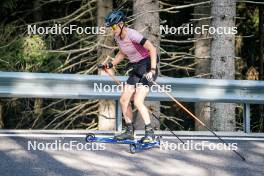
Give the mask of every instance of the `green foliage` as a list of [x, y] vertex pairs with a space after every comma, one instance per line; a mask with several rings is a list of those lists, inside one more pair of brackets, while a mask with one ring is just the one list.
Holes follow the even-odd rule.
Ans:
[[0, 52], [1, 57], [0, 64], [0, 69], [7, 71], [50, 71], [50, 72], [54, 70], [61, 65], [58, 55], [49, 53], [46, 51], [49, 45], [48, 41], [45, 41], [42, 37], [38, 35], [26, 36], [16, 37], [12, 37], [14, 33], [12, 26], [6, 26], [2, 31], [1, 35], [3, 39], [0, 43], [1, 43]]
[[22, 49], [21, 53], [24, 60], [30, 63], [30, 62], [34, 63], [35, 62], [43, 62], [48, 56], [47, 52], [45, 52], [46, 48], [47, 50], [45, 42], [39, 35], [31, 35], [33, 36], [28, 36], [23, 38], [21, 44], [22, 42]]
[[17, 6], [17, 4], [16, 0], [1, 0], [0, 3], [0, 9], [4, 15], [5, 14], [10, 10], [14, 10]]

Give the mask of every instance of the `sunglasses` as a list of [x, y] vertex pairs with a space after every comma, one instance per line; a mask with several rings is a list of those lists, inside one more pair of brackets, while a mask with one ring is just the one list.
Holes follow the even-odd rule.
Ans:
[[119, 26], [115, 24], [111, 26], [112, 31], [113, 30], [116, 30], [118, 27]]

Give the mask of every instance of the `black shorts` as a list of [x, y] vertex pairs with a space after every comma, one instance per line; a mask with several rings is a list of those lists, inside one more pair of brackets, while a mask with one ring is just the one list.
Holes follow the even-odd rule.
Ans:
[[[143, 75], [147, 73], [151, 70], [151, 60], [148, 56], [148, 58], [143, 59], [136, 63], [131, 63], [129, 67], [133, 69], [129, 72], [129, 77], [127, 81], [127, 84], [132, 85], [137, 85], [135, 84], [140, 83], [144, 85], [150, 86], [153, 84], [147, 80]], [[157, 79], [158, 75], [158, 69], [156, 66], [156, 72], [153, 78], [154, 82]], [[159, 62], [159, 58], [157, 58], [157, 62]]]

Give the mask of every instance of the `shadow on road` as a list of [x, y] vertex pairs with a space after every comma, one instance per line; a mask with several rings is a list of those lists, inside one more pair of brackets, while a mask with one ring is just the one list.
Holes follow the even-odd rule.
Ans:
[[[6, 137], [1, 137], [1, 141], [5, 141], [0, 144], [0, 157], [1, 161], [0, 176], [11, 175], [24, 175], [28, 176], [35, 175], [72, 175], [76, 176], [87, 175], [162, 175], [200, 175], [204, 176], [219, 175], [219, 176], [232, 175], [246, 176], [251, 175], [257, 176], [264, 175], [264, 141], [229, 141], [232, 142], [238, 142], [239, 151], [245, 156], [248, 162], [244, 162], [230, 151], [211, 151], [207, 150], [201, 151], [187, 150], [189, 151], [179, 150], [161, 150], [157, 148], [134, 154], [130, 154], [128, 145], [123, 145], [105, 144], [106, 149], [98, 151], [53, 151], [47, 150], [27, 151], [27, 144], [28, 140], [34, 140], [42, 142], [51, 142], [58, 138], [42, 138]], [[75, 140], [84, 144], [86, 142], [81, 138], [59, 138], [63, 142], [68, 142], [71, 140]], [[169, 142], [178, 143], [176, 139]], [[219, 141], [210, 140], [210, 142], [215, 143]]]

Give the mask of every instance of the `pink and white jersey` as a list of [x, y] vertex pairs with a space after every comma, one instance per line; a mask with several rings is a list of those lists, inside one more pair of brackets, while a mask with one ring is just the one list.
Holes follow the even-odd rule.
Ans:
[[140, 44], [140, 41], [144, 38], [143, 35], [136, 31], [136, 30], [129, 28], [126, 27], [127, 31], [126, 36], [121, 40], [119, 36], [117, 35], [115, 35], [115, 39], [119, 46], [119, 47], [121, 50], [128, 58], [131, 63], [139, 62], [141, 60], [150, 56], [148, 50], [145, 48]]

